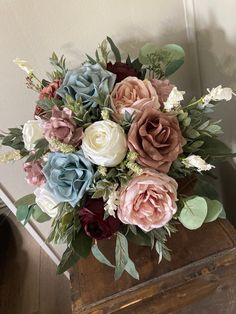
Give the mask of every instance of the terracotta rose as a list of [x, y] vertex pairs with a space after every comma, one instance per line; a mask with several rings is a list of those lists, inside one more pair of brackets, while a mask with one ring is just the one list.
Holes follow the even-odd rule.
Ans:
[[152, 106], [145, 106], [145, 110], [136, 112], [136, 114], [128, 134], [128, 146], [130, 150], [138, 153], [138, 157], [137, 161], [140, 165], [158, 170], [158, 171], [166, 173], [168, 172], [173, 161], [177, 159], [178, 155], [182, 152], [182, 147], [186, 142], [182, 135], [177, 118], [173, 114], [161, 112]]

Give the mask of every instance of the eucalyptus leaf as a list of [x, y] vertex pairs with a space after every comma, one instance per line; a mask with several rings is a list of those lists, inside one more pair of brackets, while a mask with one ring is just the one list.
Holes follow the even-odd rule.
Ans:
[[207, 222], [211, 222], [217, 219], [222, 211], [223, 209], [223, 205], [217, 200], [212, 200], [208, 198], [205, 198], [205, 199], [207, 203], [208, 208], [207, 215], [204, 222], [207, 223]]
[[22, 205], [29, 205], [27, 206], [34, 204], [35, 202], [35, 196], [34, 194], [30, 194], [28, 195], [27, 195], [19, 199], [15, 202], [15, 206], [18, 207]]
[[151, 43], [147, 43], [140, 49], [139, 53], [139, 57], [138, 58], [141, 63], [145, 65], [151, 65], [149, 56], [158, 52], [160, 48], [155, 44]]
[[178, 45], [174, 44], [167, 44], [169, 45], [165, 45], [161, 50], [162, 51], [168, 52], [169, 56], [169, 62], [166, 67], [165, 72], [165, 76], [167, 77], [169, 76], [178, 70], [179, 66], [180, 68], [184, 62], [185, 53], [182, 47]]
[[42, 211], [40, 207], [36, 205], [33, 206], [32, 215], [33, 219], [40, 223], [43, 223], [51, 219], [51, 217], [46, 214], [46, 213]]
[[114, 268], [115, 266], [112, 264], [111, 263], [104, 255], [100, 250], [101, 249], [99, 249], [97, 244], [94, 244], [91, 249], [92, 252], [95, 258], [100, 262], [110, 267]]
[[201, 227], [204, 222], [207, 215], [207, 204], [206, 200], [202, 197], [197, 196], [193, 196], [188, 198], [183, 199], [184, 205], [182, 209], [178, 218], [181, 223], [187, 228], [191, 230], [197, 229]]

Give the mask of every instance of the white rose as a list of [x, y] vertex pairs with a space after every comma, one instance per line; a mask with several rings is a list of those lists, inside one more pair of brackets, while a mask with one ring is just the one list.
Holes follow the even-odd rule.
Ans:
[[201, 172], [202, 171], [208, 171], [213, 168], [214, 168], [214, 166], [210, 164], [207, 164], [200, 156], [196, 155], [191, 155], [186, 158], [182, 160], [182, 163], [186, 166], [184, 167], [189, 168], [193, 167], [197, 169], [197, 171]]
[[56, 201], [53, 195], [47, 190], [43, 187], [42, 187], [35, 189], [34, 193], [36, 197], [35, 201], [42, 211], [44, 212], [49, 216], [53, 218], [57, 215], [58, 211], [58, 209], [57, 205], [59, 204], [58, 201]]
[[35, 146], [35, 142], [43, 137], [43, 133], [42, 124], [41, 120], [29, 120], [24, 124], [22, 132], [23, 134], [23, 138], [25, 149], [29, 151], [33, 150]]
[[180, 105], [180, 101], [182, 101], [184, 99], [183, 96], [185, 93], [184, 91], [180, 91], [176, 88], [178, 87], [174, 87], [171, 91], [166, 102], [164, 102], [164, 108], [166, 111], [170, 111], [176, 107], [178, 107]]
[[85, 129], [81, 147], [86, 157], [94, 164], [108, 167], [112, 167], [118, 165], [125, 157], [127, 150], [127, 140], [124, 131], [121, 126], [114, 122], [109, 120], [104, 120], [102, 121], [98, 121], [94, 123]]

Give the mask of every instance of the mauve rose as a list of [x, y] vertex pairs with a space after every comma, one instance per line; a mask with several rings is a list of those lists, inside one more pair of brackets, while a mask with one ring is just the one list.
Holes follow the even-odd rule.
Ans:
[[83, 208], [80, 209], [79, 216], [81, 224], [83, 227], [86, 234], [91, 237], [98, 240], [109, 238], [116, 232], [118, 231], [120, 226], [120, 222], [118, 218], [114, 218], [113, 216], [110, 216], [104, 220], [104, 203], [101, 197], [100, 199], [88, 199]]
[[110, 62], [108, 62], [107, 65], [107, 70], [115, 74], [116, 74], [116, 83], [120, 82], [124, 79], [129, 76], [136, 77], [138, 77], [139, 76], [137, 71], [129, 66], [128, 64], [120, 62], [116, 62], [113, 64]]
[[151, 82], [156, 91], [157, 92], [160, 104], [163, 105], [167, 100], [170, 93], [175, 86], [172, 84], [171, 84], [169, 80], [162, 80], [152, 79]]
[[134, 109], [136, 101], [139, 101], [145, 99], [150, 100], [154, 100], [158, 103], [158, 96], [155, 89], [149, 80], [141, 80], [135, 77], [128, 77], [121, 82], [116, 84], [111, 94], [112, 98], [112, 107], [114, 111], [114, 119], [118, 121], [121, 120], [126, 110], [131, 113], [132, 113]]
[[48, 139], [56, 139], [63, 143], [72, 145], [76, 147], [77, 147], [81, 144], [83, 133], [83, 129], [80, 127], [78, 127], [72, 117], [72, 112], [69, 108], [64, 108], [61, 110], [56, 106], [55, 105], [52, 109], [52, 115], [50, 119], [44, 123], [43, 127], [44, 131], [44, 136]]
[[138, 227], [147, 232], [153, 229], [162, 227], [170, 221], [177, 210], [176, 200], [177, 202], [177, 182], [172, 178], [166, 175], [151, 169], [144, 169], [143, 173], [139, 176], [137, 176], [130, 181], [126, 187], [121, 190], [120, 197], [120, 205], [118, 208], [118, 218], [125, 224], [137, 225]]
[[26, 180], [28, 184], [39, 186], [43, 185], [46, 181], [46, 179], [42, 171], [42, 165], [40, 161], [36, 161], [32, 162], [28, 162], [24, 163], [24, 170], [26, 173]]
[[173, 161], [177, 159], [178, 155], [183, 152], [182, 147], [186, 142], [182, 135], [177, 118], [173, 114], [160, 112], [150, 105], [145, 106], [145, 110], [136, 112], [135, 116], [130, 128], [128, 135], [128, 146], [130, 150], [136, 152], [138, 156], [137, 162], [141, 165], [146, 167], [153, 168], [161, 172], [167, 173]]
[[39, 99], [42, 100], [46, 98], [50, 98], [49, 99], [53, 98], [58, 97], [56, 94], [57, 89], [59, 88], [62, 82], [61, 80], [56, 80], [54, 81], [47, 86], [42, 89], [39, 94]]

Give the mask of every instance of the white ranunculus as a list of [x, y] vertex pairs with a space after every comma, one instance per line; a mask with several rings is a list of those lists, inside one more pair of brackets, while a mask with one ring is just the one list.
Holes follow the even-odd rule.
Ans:
[[180, 91], [176, 88], [178, 87], [174, 87], [171, 91], [166, 102], [164, 102], [164, 108], [166, 111], [170, 111], [175, 108], [179, 106], [181, 101], [184, 99], [183, 96], [185, 93], [185, 91]]
[[211, 89], [207, 89], [208, 93], [203, 99], [204, 103], [205, 106], [211, 102], [209, 101], [219, 101], [223, 100], [227, 101], [231, 100], [233, 95], [235, 95], [232, 90], [231, 88], [227, 87], [222, 88], [222, 85], [220, 85], [216, 87]]
[[35, 201], [42, 211], [44, 212], [49, 216], [53, 218], [57, 215], [58, 211], [58, 206], [59, 202], [55, 200], [54, 196], [47, 190], [43, 187], [42, 187], [35, 189], [34, 193], [36, 197]]
[[24, 124], [22, 132], [23, 134], [23, 138], [25, 149], [29, 151], [33, 150], [35, 146], [35, 142], [43, 137], [43, 133], [42, 124], [41, 120], [29, 120]]
[[16, 64], [24, 71], [29, 75], [33, 73], [33, 69], [32, 68], [28, 63], [27, 61], [19, 58], [17, 58], [12, 61]]
[[190, 168], [193, 167], [197, 169], [197, 171], [201, 172], [202, 171], [208, 171], [215, 167], [214, 166], [210, 164], [207, 164], [200, 156], [196, 155], [191, 155], [186, 158], [182, 160], [183, 165], [184, 164], [186, 168]]
[[109, 120], [104, 120], [102, 121], [98, 121], [94, 123], [85, 129], [81, 147], [86, 157], [94, 164], [109, 167], [113, 167], [119, 164], [125, 157], [127, 150], [127, 140], [124, 131], [121, 126], [114, 122]]

